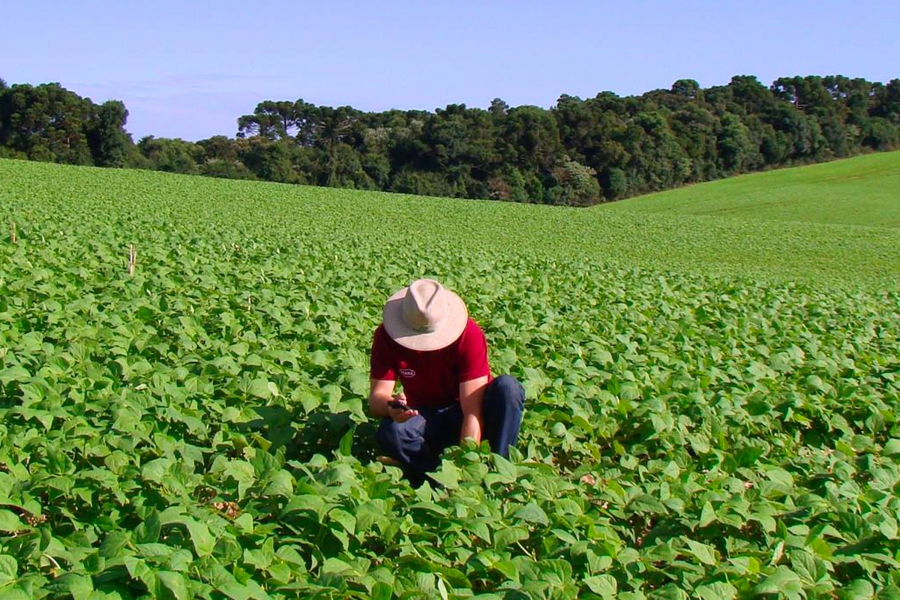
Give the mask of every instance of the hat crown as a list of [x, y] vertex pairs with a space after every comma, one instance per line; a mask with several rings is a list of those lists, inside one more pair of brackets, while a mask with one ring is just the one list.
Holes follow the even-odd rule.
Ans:
[[411, 329], [420, 333], [428, 333], [435, 332], [446, 319], [449, 312], [449, 301], [448, 294], [443, 286], [438, 281], [427, 279], [414, 281], [410, 286], [407, 293], [403, 299], [401, 315], [404, 322]]
[[452, 291], [442, 286], [439, 282], [429, 279], [419, 279], [392, 295], [384, 305], [383, 314], [383, 325], [386, 332], [395, 342], [402, 346], [415, 351], [432, 351], [447, 347], [462, 335], [468, 323], [468, 313], [465, 303]]

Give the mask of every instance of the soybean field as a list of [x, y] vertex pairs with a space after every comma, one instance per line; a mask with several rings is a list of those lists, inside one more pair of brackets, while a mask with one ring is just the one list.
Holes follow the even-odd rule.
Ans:
[[[722, 181], [589, 209], [441, 199], [0, 160], [0, 598], [128, 599], [133, 598], [400, 598], [565, 599], [900, 598], [900, 193], [900, 154], [893, 153]], [[420, 276], [436, 278], [460, 295], [487, 335], [493, 373], [513, 373], [527, 388], [527, 404], [520, 442], [508, 461], [473, 443], [448, 450], [432, 482], [413, 490], [392, 467], [375, 461], [374, 420], [366, 414], [369, 346], [386, 297]]]

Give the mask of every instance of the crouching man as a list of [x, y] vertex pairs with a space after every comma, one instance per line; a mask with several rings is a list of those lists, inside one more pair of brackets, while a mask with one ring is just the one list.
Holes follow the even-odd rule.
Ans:
[[[506, 374], [492, 379], [488, 360], [486, 338], [477, 323], [469, 317], [465, 303], [455, 294], [434, 280], [424, 279], [415, 281], [389, 298], [384, 307], [382, 324], [375, 331], [371, 354], [371, 385], [369, 404], [371, 415], [382, 418], [376, 436], [384, 452], [400, 464], [411, 483], [417, 486], [439, 465], [441, 451], [467, 438], [480, 442], [488, 439], [492, 451], [507, 457], [509, 447], [516, 443], [524, 409], [524, 389], [516, 379]], [[395, 394], [395, 385], [399, 379], [401, 390]]]

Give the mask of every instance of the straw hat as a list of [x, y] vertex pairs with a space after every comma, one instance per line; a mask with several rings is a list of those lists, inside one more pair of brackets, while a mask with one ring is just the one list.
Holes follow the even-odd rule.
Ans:
[[383, 319], [384, 326], [389, 336], [402, 346], [413, 350], [426, 351], [437, 350], [448, 346], [459, 338], [466, 326], [468, 318], [467, 308], [459, 296], [443, 287], [439, 282], [429, 279], [420, 279], [392, 295], [384, 306]]

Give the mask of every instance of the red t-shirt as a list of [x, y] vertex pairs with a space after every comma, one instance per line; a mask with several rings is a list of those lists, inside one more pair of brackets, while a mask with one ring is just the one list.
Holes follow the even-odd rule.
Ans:
[[475, 321], [469, 318], [466, 327], [460, 337], [447, 347], [433, 351], [418, 351], [409, 349], [395, 342], [385, 331], [383, 324], [378, 327], [375, 333], [372, 347], [370, 376], [375, 380], [400, 380], [409, 406], [415, 408], [443, 407], [458, 400], [459, 383], [485, 376], [490, 377], [490, 369], [487, 354], [487, 346], [484, 334]]

